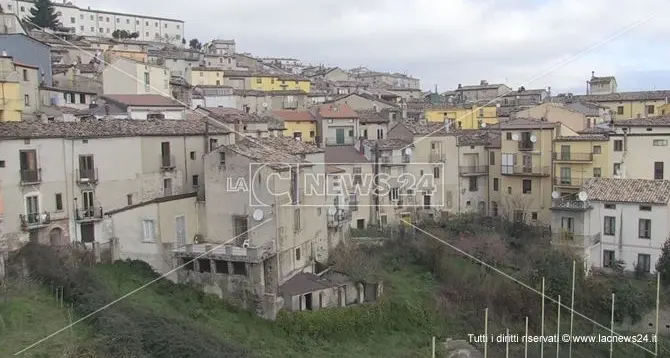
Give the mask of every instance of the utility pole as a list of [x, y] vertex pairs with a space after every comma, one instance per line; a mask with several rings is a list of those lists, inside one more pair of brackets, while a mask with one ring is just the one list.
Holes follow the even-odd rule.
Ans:
[[379, 150], [379, 142], [377, 141], [375, 142], [374, 153], [373, 175], [374, 181], [374, 198], [373, 196], [374, 203], [373, 222], [375, 226], [379, 227], [380, 224], [379, 219], [380, 212], [379, 211]]

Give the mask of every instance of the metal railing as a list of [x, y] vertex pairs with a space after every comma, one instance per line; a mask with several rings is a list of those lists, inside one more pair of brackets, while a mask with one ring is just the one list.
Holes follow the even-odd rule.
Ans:
[[550, 175], [551, 171], [551, 166], [523, 166], [505, 165], [501, 165], [501, 173], [502, 175], [539, 176], [546, 176]]
[[341, 146], [345, 145], [349, 146], [350, 145], [354, 145], [355, 141], [353, 137], [344, 137], [342, 141], [343, 142], [338, 142], [336, 138], [325, 138], [325, 144], [328, 146]]
[[22, 185], [34, 184], [42, 182], [41, 181], [41, 168], [37, 168], [35, 169], [24, 169], [20, 170], [20, 181]]
[[568, 199], [560, 198], [558, 199], [552, 199], [552, 204], [551, 208], [554, 209], [577, 210], [586, 210], [592, 207], [589, 201], [583, 201], [572, 199]]
[[410, 163], [411, 159], [409, 155], [405, 154], [403, 154], [401, 159], [402, 163]]
[[472, 175], [483, 174], [487, 174], [489, 170], [489, 167], [485, 165], [481, 166], [482, 165], [478, 166], [459, 166], [459, 173], [462, 175]]
[[552, 233], [551, 242], [556, 245], [573, 246], [581, 248], [591, 246], [596, 244], [600, 242], [601, 237], [600, 233], [589, 235], [576, 234], [573, 232], [566, 231], [562, 231], [557, 233]]
[[342, 227], [346, 223], [350, 222], [352, 218], [352, 214], [351, 211], [340, 209], [334, 214], [327, 214], [327, 227], [332, 228]]
[[443, 162], [445, 159], [445, 154], [441, 152], [432, 152], [434, 151], [430, 152], [429, 159], [431, 163], [439, 162]]
[[518, 150], [521, 151], [532, 151], [534, 148], [534, 143], [529, 141], [520, 141], [518, 144]]
[[582, 153], [562, 152], [553, 152], [553, 159], [556, 161], [581, 161], [588, 162], [593, 160], [593, 153]]
[[174, 168], [176, 163], [174, 155], [161, 155], [160, 158], [160, 167], [163, 169], [167, 169]]
[[294, 109], [298, 108], [298, 102], [296, 101], [287, 101], [283, 102], [283, 108], [286, 109]]
[[79, 208], [75, 209], [75, 212], [77, 220], [80, 221], [99, 220], [103, 218], [103, 207], [90, 207], [86, 208], [79, 209]]
[[581, 178], [555, 177], [553, 179], [553, 185], [557, 186], [576, 187], [581, 187], [586, 179]]
[[96, 168], [92, 169], [83, 169], [77, 170], [77, 176], [76, 174], [77, 182], [80, 183], [93, 183], [98, 181], [98, 170], [99, 169]]
[[41, 213], [29, 213], [25, 215], [23, 214], [20, 215], [21, 224], [22, 230], [26, 230], [48, 224], [51, 222], [50, 213], [45, 211]]

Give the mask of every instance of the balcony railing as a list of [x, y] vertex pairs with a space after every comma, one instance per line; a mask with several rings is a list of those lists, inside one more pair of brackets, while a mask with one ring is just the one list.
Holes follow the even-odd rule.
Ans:
[[174, 155], [161, 155], [160, 158], [160, 168], [163, 169], [172, 169], [176, 167], [175, 163], [176, 163]]
[[405, 154], [403, 154], [401, 159], [402, 163], [410, 163], [411, 159], [409, 155]]
[[38, 169], [26, 169], [20, 170], [20, 179], [21, 185], [25, 185], [36, 184], [41, 182], [41, 168], [36, 168]]
[[379, 160], [382, 165], [390, 166], [397, 165], [403, 165], [409, 163], [411, 159], [409, 155], [402, 155], [398, 161], [398, 157], [390, 156], [386, 156], [380, 157], [380, 160]]
[[601, 234], [599, 233], [591, 235], [586, 235], [576, 234], [573, 232], [566, 231], [562, 231], [557, 233], [552, 233], [551, 243], [555, 245], [566, 246], [572, 246], [576, 248], [582, 248], [589, 247], [596, 244], [600, 242]]
[[441, 162], [445, 161], [445, 154], [441, 152], [430, 152], [430, 154], [429, 159], [431, 163]]
[[593, 160], [593, 153], [583, 153], [561, 152], [553, 152], [553, 158], [555, 161], [578, 162], [589, 162]]
[[77, 171], [77, 182], [81, 184], [92, 183], [94, 183], [98, 181], [98, 172], [97, 168], [93, 168], [95, 169], [81, 169]]
[[521, 166], [505, 165], [501, 165], [501, 174], [504, 175], [529, 176], [549, 176], [551, 172], [551, 167], [547, 166]]
[[75, 209], [77, 221], [86, 221], [101, 220], [103, 217], [103, 207], [88, 207], [90, 208]]
[[554, 177], [553, 179], [553, 183], [555, 186], [570, 187], [581, 187], [586, 179], [582, 178], [574, 178], [558, 177]]
[[327, 214], [327, 226], [330, 228], [336, 228], [341, 227], [350, 222], [352, 217], [352, 213], [348, 210], [339, 209], [335, 214]]
[[338, 142], [337, 138], [325, 138], [325, 144], [328, 146], [345, 146], [343, 145], [349, 146], [354, 145], [354, 141], [355, 142], [353, 137], [346, 137], [341, 140], [343, 141]]
[[529, 141], [522, 141], [518, 143], [518, 150], [521, 151], [530, 151], [534, 150], [534, 143]]
[[481, 166], [460, 166], [459, 169], [459, 173], [462, 175], [483, 175], [488, 173], [489, 169], [489, 167], [485, 165]]
[[51, 222], [50, 213], [48, 212], [41, 213], [30, 213], [26, 215], [20, 214], [21, 226], [24, 231], [34, 229], [48, 224]]
[[582, 211], [587, 210], [591, 208], [591, 202], [571, 199], [558, 198], [560, 199], [552, 199], [552, 203], [551, 210], [563, 210], [578, 211]]
[[286, 109], [297, 109], [298, 107], [298, 102], [296, 101], [287, 101], [283, 102], [283, 108]]

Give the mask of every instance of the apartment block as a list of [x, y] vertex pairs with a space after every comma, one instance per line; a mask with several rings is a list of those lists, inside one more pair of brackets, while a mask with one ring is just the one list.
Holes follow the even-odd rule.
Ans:
[[554, 243], [568, 247], [583, 254], [587, 268], [610, 270], [621, 268], [628, 271], [638, 270], [643, 273], [653, 273], [669, 230], [670, 214], [668, 203], [670, 199], [670, 181], [663, 180], [602, 178], [593, 178], [584, 183], [582, 200], [576, 199], [569, 200], [559, 199], [562, 203], [555, 205], [552, 211], [552, 231]]
[[664, 116], [652, 119], [635, 119], [614, 121], [613, 125], [608, 131], [612, 170], [612, 174], [623, 178], [646, 179], [665, 179], [665, 163], [670, 161], [667, 148], [670, 137], [670, 117]]
[[170, 83], [170, 74], [167, 68], [149, 63], [137, 61], [126, 57], [115, 57], [109, 65], [102, 71], [103, 94], [127, 94], [131, 95], [142, 94], [154, 94], [169, 97], [171, 96]]
[[611, 178], [613, 173], [613, 169], [610, 158], [610, 146], [609, 137], [605, 134], [582, 134], [584, 135], [561, 136], [554, 138], [553, 161], [553, 190], [559, 193], [563, 197], [573, 195], [577, 193], [587, 180], [594, 178]]

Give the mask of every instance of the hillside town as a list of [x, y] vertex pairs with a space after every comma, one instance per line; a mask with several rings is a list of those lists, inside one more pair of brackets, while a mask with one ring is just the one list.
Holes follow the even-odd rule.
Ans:
[[406, 74], [305, 63], [295, 58], [267, 58], [239, 52], [234, 38], [186, 39], [185, 21], [76, 7], [70, 2], [51, 4], [60, 26], [40, 25], [26, 20], [35, 2], [0, 0], [1, 97], [0, 122], [0, 268], [9, 253], [29, 242], [55, 246], [81, 243], [91, 248], [108, 247], [115, 259], [140, 259], [171, 280], [195, 285], [210, 293], [233, 300], [262, 317], [274, 319], [279, 310], [298, 311], [345, 306], [375, 300], [385, 289], [382, 282], [358, 282], [337, 271], [321, 269], [332, 251], [355, 231], [401, 226], [409, 230], [423, 222], [470, 213], [547, 228], [552, 244], [572, 248], [584, 258], [587, 269], [654, 272], [670, 229], [670, 179], [665, 179], [664, 164], [670, 133], [670, 90], [620, 92], [614, 75], [595, 71], [584, 74], [586, 93], [555, 93], [549, 88], [512, 88], [502, 83], [462, 83], [445, 92], [423, 89], [421, 80]]

